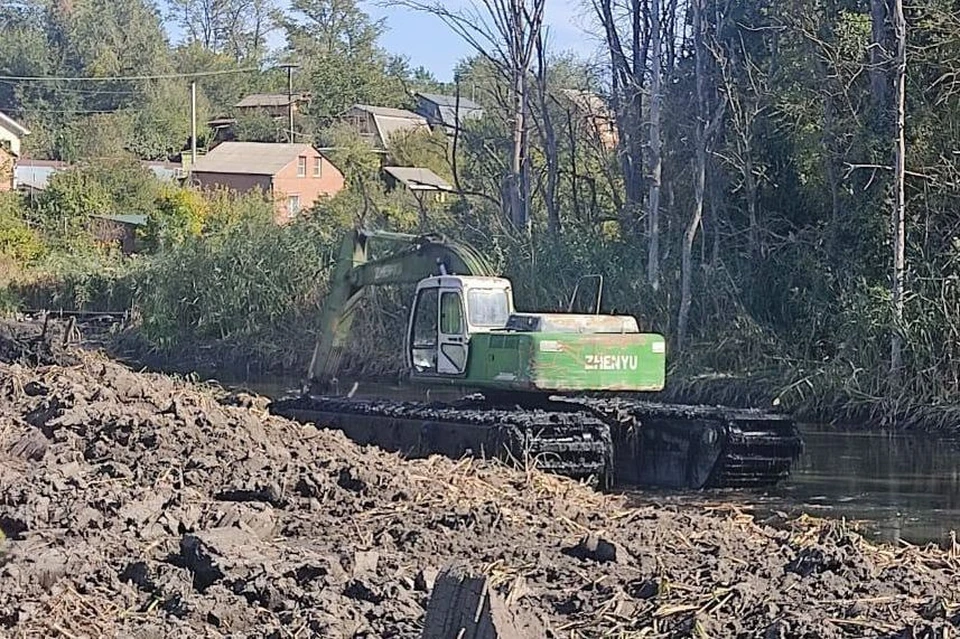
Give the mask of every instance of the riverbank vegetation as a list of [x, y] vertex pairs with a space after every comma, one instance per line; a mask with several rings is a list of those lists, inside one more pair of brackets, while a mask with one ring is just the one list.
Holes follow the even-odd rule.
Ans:
[[[159, 158], [179, 150], [190, 128], [183, 108], [189, 79], [116, 80], [113, 92], [91, 93], [75, 82], [0, 84], [0, 108], [21, 117], [38, 133], [27, 141], [35, 155], [81, 162], [56, 176], [42, 195], [0, 197], [0, 303], [5, 308], [130, 309], [141, 348], [163, 355], [207, 353], [211, 361], [301, 372], [309, 359], [325, 283], [342, 231], [355, 226], [445, 233], [472, 242], [513, 279], [522, 309], [559, 309], [582, 273], [605, 274], [605, 309], [636, 315], [643, 329], [661, 332], [670, 339], [670, 396], [781, 407], [819, 417], [949, 428], [960, 382], [960, 238], [955, 210], [960, 198], [958, 140], [960, 24], [948, 3], [926, 0], [907, 8], [905, 32], [898, 29], [896, 0], [768, 2], [757, 0], [643, 0], [630, 11], [611, 0], [584, 3], [584, 28], [603, 37], [593, 60], [558, 50], [541, 33], [535, 10], [520, 18], [530, 45], [527, 57], [493, 46], [458, 65], [455, 83], [440, 83], [378, 44], [384, 28], [352, 2], [297, 3], [275, 26], [287, 37], [285, 46], [270, 52], [259, 30], [268, 2], [251, 4], [236, 25], [206, 31], [198, 14], [181, 10], [183, 41], [168, 46], [160, 18], [141, 21], [121, 42], [84, 33], [82, 14], [95, 5], [104, 25], [119, 24], [119, 4], [94, 1], [76, 10], [27, 2], [3, 23], [5, 42], [36, 42], [36, 47], [0, 46], [0, 76], [129, 76], [169, 69], [171, 75], [265, 67], [296, 56], [298, 86], [316, 97], [297, 117], [297, 135], [327, 149], [347, 178], [348, 189], [282, 227], [272, 223], [271, 204], [256, 194], [203, 193], [157, 181], [129, 160], [91, 158]], [[416, 90], [469, 95], [484, 107], [483, 119], [466, 122], [452, 135], [412, 135], [392, 139], [387, 156], [394, 163], [429, 167], [454, 186], [441, 201], [420, 202], [380, 181], [380, 161], [336, 117], [355, 102], [410, 108]], [[354, 334], [357, 373], [389, 373], [397, 371], [405, 292], [372, 291]], [[274, 69], [204, 76], [198, 80], [202, 116], [219, 114], [246, 93], [282, 89], [285, 78]], [[92, 239], [86, 222], [91, 212], [147, 215], [137, 256], [126, 257]], [[897, 119], [901, 36], [905, 34], [904, 270], [897, 270]], [[282, 126], [268, 119], [238, 123], [244, 139], [282, 140]], [[431, 11], [469, 37], [475, 24], [440, 4], [404, 2], [415, 9]], [[51, 43], [77, 52], [72, 56], [39, 55]], [[140, 10], [155, 15], [141, 0], [128, 0]], [[890, 342], [902, 342], [898, 364]]]

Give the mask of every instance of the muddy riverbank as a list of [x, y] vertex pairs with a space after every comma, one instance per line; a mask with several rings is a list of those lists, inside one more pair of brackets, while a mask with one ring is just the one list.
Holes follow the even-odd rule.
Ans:
[[[8, 537], [0, 570], [0, 625], [13, 637], [226, 636], [418, 637], [432, 576], [449, 561], [464, 560], [489, 575], [510, 603], [539, 617], [556, 637], [646, 636], [803, 637], [940, 637], [945, 629], [960, 630], [960, 546], [899, 547], [871, 544], [838, 522], [814, 520], [760, 520], [730, 507], [628, 506], [623, 498], [604, 496], [563, 479], [482, 462], [442, 459], [405, 461], [372, 448], [360, 448], [337, 433], [300, 425], [267, 414], [262, 399], [189, 384], [161, 375], [136, 373], [100, 355], [61, 348], [34, 330], [0, 332], [0, 525]], [[591, 556], [575, 549], [588, 533], [609, 540], [615, 552]]]

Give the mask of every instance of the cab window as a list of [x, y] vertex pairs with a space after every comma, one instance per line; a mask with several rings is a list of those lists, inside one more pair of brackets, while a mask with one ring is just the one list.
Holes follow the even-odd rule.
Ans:
[[417, 296], [414, 319], [412, 328], [411, 353], [414, 366], [418, 372], [436, 371], [438, 326], [438, 288], [422, 289]]
[[471, 289], [468, 293], [468, 306], [471, 325], [481, 327], [505, 327], [509, 317], [509, 303], [507, 291], [503, 289], [484, 288], [482, 289]]
[[440, 317], [440, 324], [441, 332], [446, 335], [461, 335], [464, 331], [461, 300], [459, 292], [445, 292], [441, 294]]

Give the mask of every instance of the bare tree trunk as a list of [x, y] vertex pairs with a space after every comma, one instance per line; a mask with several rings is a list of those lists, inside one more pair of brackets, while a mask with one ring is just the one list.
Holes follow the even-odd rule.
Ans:
[[[744, 157], [743, 173], [744, 177], [744, 186], [748, 213], [749, 227], [750, 258], [755, 261], [760, 254], [759, 225], [757, 211], [757, 188], [752, 156], [752, 125], [743, 133]], [[748, 120], [751, 125], [753, 120]]]
[[660, 235], [659, 220], [660, 197], [662, 173], [661, 124], [662, 88], [661, 8], [660, 0], [650, 0], [650, 41], [651, 53], [650, 132], [649, 136], [650, 180], [648, 198], [648, 255], [647, 274], [648, 282], [656, 291], [660, 288], [660, 260], [659, 249]]
[[543, 38], [539, 37], [537, 45], [537, 73], [538, 93], [544, 157], [546, 165], [546, 184], [544, 197], [547, 215], [548, 233], [554, 237], [559, 236], [561, 229], [561, 223], [557, 198], [558, 183], [560, 167], [559, 155], [556, 134], [549, 106], [549, 100], [546, 53]]
[[893, 313], [891, 349], [891, 378], [894, 383], [899, 383], [902, 372], [902, 340], [901, 331], [904, 313], [905, 245], [905, 103], [905, 89], [907, 64], [906, 55], [906, 26], [902, 0], [894, 0], [894, 25], [896, 36], [896, 70], [895, 83], [896, 102], [894, 200], [894, 208], [892, 218], [894, 255], [893, 266], [892, 297]]
[[703, 218], [704, 196], [709, 142], [721, 120], [723, 113], [722, 105], [718, 105], [711, 118], [707, 104], [705, 28], [703, 14], [703, 0], [691, 0], [690, 5], [693, 15], [693, 33], [695, 48], [695, 62], [697, 117], [695, 136], [695, 152], [693, 172], [694, 186], [694, 198], [693, 209], [684, 233], [681, 248], [681, 285], [677, 332], [677, 349], [683, 349], [687, 335], [690, 309], [692, 302], [692, 274], [693, 268], [692, 247]]
[[886, 113], [888, 104], [887, 93], [887, 76], [884, 62], [889, 58], [889, 53], [886, 49], [888, 42], [886, 21], [888, 11], [887, 6], [888, 0], [870, 0], [870, 7], [872, 30], [872, 45], [869, 49], [870, 70], [869, 74], [873, 104], [878, 113]]
[[571, 111], [567, 109], [566, 114], [568, 139], [570, 147], [571, 181], [572, 200], [574, 216], [578, 221], [582, 221], [579, 190], [577, 156], [577, 141], [573, 124], [573, 119]]
[[643, 200], [643, 143], [640, 131], [642, 127], [642, 93], [645, 75], [648, 39], [642, 38], [644, 12], [641, 0], [631, 0], [631, 30], [629, 36], [633, 46], [632, 55], [629, 59], [623, 47], [613, 0], [595, 0], [594, 6], [604, 31], [611, 62], [611, 70], [613, 78], [612, 104], [615, 113], [618, 137], [618, 152], [623, 178], [624, 201], [620, 211], [622, 224], [626, 233], [633, 235], [636, 230], [637, 215]]

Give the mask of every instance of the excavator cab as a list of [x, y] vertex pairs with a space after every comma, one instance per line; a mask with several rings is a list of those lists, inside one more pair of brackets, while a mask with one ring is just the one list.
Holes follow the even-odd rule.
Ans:
[[407, 334], [407, 365], [414, 376], [463, 377], [467, 371], [471, 335], [505, 328], [514, 311], [510, 280], [495, 277], [443, 275], [424, 279], [418, 284], [413, 308], [410, 315]]
[[411, 380], [427, 384], [461, 384], [479, 388], [533, 392], [614, 390], [662, 390], [665, 370], [665, 341], [661, 335], [641, 333], [633, 316], [599, 315], [599, 292], [590, 305], [591, 313], [519, 313], [514, 310], [510, 281], [504, 278], [484, 276], [445, 275], [426, 277], [419, 282], [408, 324], [405, 353]]

